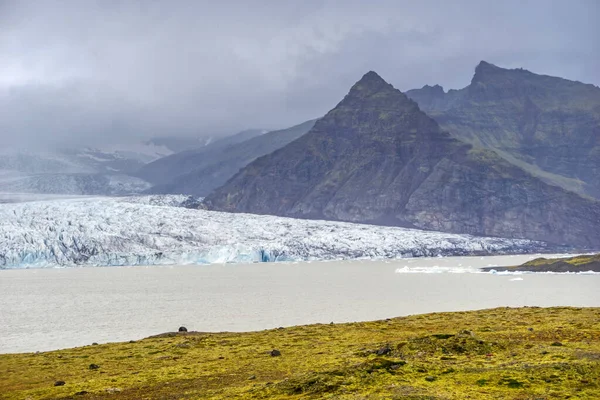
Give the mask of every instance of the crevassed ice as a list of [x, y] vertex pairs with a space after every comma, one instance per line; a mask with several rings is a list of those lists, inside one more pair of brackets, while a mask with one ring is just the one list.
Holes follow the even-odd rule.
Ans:
[[387, 258], [481, 254], [503, 254], [545, 251], [546, 244], [527, 240], [490, 238], [399, 228], [326, 221], [303, 220], [269, 216], [215, 212], [189, 208], [197, 206], [197, 201], [184, 196], [142, 196], [130, 198], [81, 198], [11, 204], [0, 204], [0, 268], [44, 267], [85, 265], [100, 266], [219, 263], [349, 259], [364, 258]]

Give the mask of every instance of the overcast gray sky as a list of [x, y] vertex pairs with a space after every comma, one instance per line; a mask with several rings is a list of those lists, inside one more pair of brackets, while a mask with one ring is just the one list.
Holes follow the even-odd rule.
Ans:
[[110, 141], [165, 135], [202, 135], [231, 133], [247, 128], [280, 128], [320, 116], [333, 107], [364, 73], [373, 69], [401, 91], [437, 82], [447, 89], [467, 86], [480, 59], [505, 67], [523, 67], [532, 71], [600, 85], [600, 0], [441, 1], [223, 1], [177, 0], [164, 1], [72, 0], [0, 0], [0, 136], [4, 145]]

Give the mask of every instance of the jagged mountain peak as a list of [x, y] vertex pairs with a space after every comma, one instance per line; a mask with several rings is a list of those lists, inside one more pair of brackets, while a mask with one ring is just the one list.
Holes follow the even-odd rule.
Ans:
[[482, 60], [477, 66], [471, 82], [472, 86], [478, 83], [491, 83], [503, 85], [519, 85], [525, 83], [531, 84], [533, 82], [547, 83], [548, 79], [558, 81], [575, 83], [562, 78], [536, 74], [524, 68], [503, 68]]
[[378, 82], [387, 83], [379, 74], [372, 70], [371, 70], [366, 73], [362, 77], [359, 82]]
[[535, 73], [521, 68], [512, 69], [504, 68], [482, 61], [477, 67], [471, 84], [460, 90], [450, 91], [444, 95], [434, 95], [428, 87], [408, 91], [407, 95], [418, 103], [420, 108], [440, 123], [441, 127], [455, 137], [472, 144], [495, 150], [509, 161], [552, 184], [573, 191], [600, 199], [600, 137], [597, 133], [600, 125], [600, 90], [592, 85], [557, 77]]
[[[441, 131], [435, 122], [423, 112], [419, 108], [416, 102], [384, 80], [376, 72], [371, 71], [366, 74], [354, 85], [340, 103], [317, 122], [316, 126], [319, 135], [331, 136], [360, 137], [370, 140], [376, 137], [386, 137], [392, 140], [409, 137], [413, 139], [417, 137], [435, 135], [440, 137], [448, 135]], [[372, 122], [378, 123], [378, 129], [373, 129]]]
[[493, 64], [488, 62], [484, 60], [481, 60], [476, 67], [476, 71], [478, 70], [482, 71], [483, 70], [490, 70], [503, 69]]
[[353, 85], [348, 94], [350, 96], [363, 97], [367, 97], [379, 92], [383, 90], [394, 90], [393, 86], [387, 82], [379, 75], [373, 71], [369, 71], [357, 82]]
[[440, 85], [436, 84], [432, 86], [430, 85], [424, 85], [421, 90], [426, 93], [430, 94], [431, 95], [444, 95], [445, 93], [444, 88]]
[[369, 71], [358, 81], [353, 85], [348, 93], [344, 98], [328, 115], [332, 113], [338, 115], [342, 112], [349, 112], [367, 109], [377, 110], [383, 120], [399, 113], [407, 113], [415, 112], [420, 113], [417, 103], [383, 79], [375, 71]]
[[509, 70], [502, 68], [488, 62], [482, 60], [475, 68], [475, 73], [472, 79], [471, 84], [484, 81], [491, 79], [499, 74], [509, 71]]

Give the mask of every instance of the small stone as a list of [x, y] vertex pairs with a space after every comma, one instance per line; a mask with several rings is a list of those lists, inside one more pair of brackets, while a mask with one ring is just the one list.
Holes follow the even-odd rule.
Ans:
[[76, 392], [75, 395], [84, 395], [88, 394], [88, 392], [84, 390], [82, 391]]
[[550, 345], [552, 346], [559, 347], [564, 345], [562, 343], [557, 341], [558, 342], [554, 342]]
[[256, 378], [256, 376], [254, 375], [252, 375], [247, 379], [251, 380], [255, 380]]
[[90, 364], [88, 368], [91, 370], [96, 370], [100, 368], [100, 366], [96, 364]]
[[92, 346], [96, 346], [99, 344], [97, 342], [93, 342], [92, 345]]
[[226, 358], [223, 356], [220, 356], [217, 358], [221, 360], [224, 359]]
[[436, 380], [437, 379], [433, 376], [429, 376], [425, 377], [425, 380], [429, 382], [432, 382]]
[[534, 330], [535, 329], [531, 327], [527, 329], [529, 330], [527, 331], [533, 332]]
[[187, 328], [183, 326], [181, 326], [180, 328], [179, 326], [178, 332], [188, 332]]
[[133, 340], [130, 340], [129, 342], [130, 344], [133, 343], [137, 343]]
[[386, 345], [380, 348], [376, 351], [376, 355], [380, 356], [383, 355], [389, 354], [392, 351], [388, 343]]
[[274, 357], [281, 356], [281, 352], [278, 350], [277, 349], [273, 349], [270, 353], [271, 356]]
[[66, 384], [65, 381], [59, 380], [60, 381], [56, 381], [54, 384], [55, 388], [57, 386], [64, 386]]

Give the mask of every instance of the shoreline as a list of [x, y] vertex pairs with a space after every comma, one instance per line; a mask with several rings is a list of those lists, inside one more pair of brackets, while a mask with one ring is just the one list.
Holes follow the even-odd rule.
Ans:
[[[0, 271], [38, 270], [86, 269], [95, 268], [148, 268], [152, 267], [167, 268], [173, 268], [185, 266], [195, 266], [199, 267], [210, 266], [221, 266], [223, 267], [245, 265], [263, 265], [268, 264], [283, 265], [323, 263], [323, 264], [339, 262], [353, 263], [366, 262], [382, 262], [389, 263], [416, 260], [455, 259], [461, 258], [474, 259], [484, 257], [488, 258], [503, 257], [532, 257], [536, 256], [545, 257], [552, 259], [563, 258], [586, 255], [591, 253], [574, 252], [572, 253], [542, 252], [536, 251], [530, 253], [524, 252], [520, 253], [510, 252], [498, 252], [490, 253], [438, 256], [388, 257], [367, 257], [328, 259], [285, 260], [250, 261], [246, 260], [223, 262], [201, 263], [188, 263], [146, 264], [118, 265], [101, 265], [79, 264], [73, 265], [51, 264], [35, 264], [18, 267], [10, 266], [12, 267], [0, 266]], [[491, 272], [492, 269], [501, 270], [494, 267], [483, 267], [471, 272]], [[514, 266], [498, 266], [498, 268], [504, 268], [500, 271], [511, 271]], [[545, 271], [525, 271], [528, 272], [547, 272]], [[600, 272], [600, 270], [593, 272]]]
[[[2, 313], [4, 323], [0, 327], [0, 348], [2, 352], [40, 351], [84, 345], [94, 342], [112, 342], [145, 337], [183, 325], [190, 329], [214, 332], [227, 331], [237, 332], [318, 323], [364, 321], [438, 311], [457, 311], [506, 306], [600, 306], [600, 297], [597, 290], [600, 280], [600, 274], [479, 273], [478, 268], [491, 264], [510, 265], [529, 260], [529, 256], [521, 257], [480, 258], [476, 257], [415, 259], [387, 261], [320, 262], [291, 264], [239, 264], [203, 266], [104, 268], [81, 268], [16, 270], [0, 272], [0, 300], [7, 304]], [[475, 273], [443, 272], [461, 267]], [[410, 272], [397, 273], [399, 268]]]

